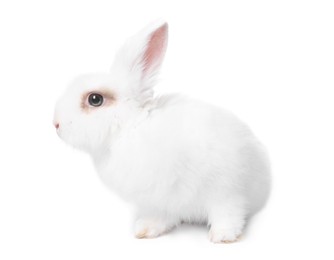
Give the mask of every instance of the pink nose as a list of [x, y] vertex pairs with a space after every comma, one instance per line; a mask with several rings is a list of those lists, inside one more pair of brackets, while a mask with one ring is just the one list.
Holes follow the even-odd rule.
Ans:
[[59, 123], [55, 123], [54, 125], [57, 130], [59, 127]]

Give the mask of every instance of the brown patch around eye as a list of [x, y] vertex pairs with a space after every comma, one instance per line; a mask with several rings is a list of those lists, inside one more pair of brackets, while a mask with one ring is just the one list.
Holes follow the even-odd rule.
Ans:
[[[115, 103], [116, 100], [115, 95], [113, 92], [108, 89], [101, 88], [101, 89], [87, 92], [82, 95], [81, 102], [80, 106], [82, 110], [86, 113], [88, 113], [96, 109], [97, 109], [110, 106]], [[101, 95], [103, 98], [103, 102], [101, 106], [99, 106], [95, 107], [90, 105], [88, 101], [88, 97], [93, 93]]]

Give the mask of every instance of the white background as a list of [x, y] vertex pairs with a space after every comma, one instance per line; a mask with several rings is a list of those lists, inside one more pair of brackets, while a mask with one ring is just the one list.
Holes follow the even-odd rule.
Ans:
[[[0, 0], [0, 153], [0, 259], [196, 259], [280, 259], [300, 259], [307, 257], [318, 259], [333, 259], [334, 138], [333, 112], [334, 108], [334, 14], [333, 1], [314, 0], [246, 1], [123, 1], [72, 1], [12, 1]], [[252, 220], [241, 243], [214, 245], [207, 240], [205, 227], [183, 226], [163, 237], [153, 240], [135, 240], [132, 234], [132, 208], [101, 184], [88, 156], [67, 146], [57, 137], [52, 122], [54, 104], [71, 79], [81, 73], [107, 71], [111, 64], [114, 52], [126, 38], [139, 30], [149, 22], [160, 17], [166, 18], [170, 25], [170, 42], [157, 92], [182, 92], [228, 108], [249, 124], [257, 135], [269, 149], [273, 167], [273, 192], [267, 207]]]

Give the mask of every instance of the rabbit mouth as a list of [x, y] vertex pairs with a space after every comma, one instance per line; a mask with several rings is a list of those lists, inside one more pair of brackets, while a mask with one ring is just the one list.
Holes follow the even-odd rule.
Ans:
[[68, 143], [68, 141], [67, 141], [65, 137], [64, 139], [63, 129], [58, 128], [56, 131], [57, 136], [66, 143]]

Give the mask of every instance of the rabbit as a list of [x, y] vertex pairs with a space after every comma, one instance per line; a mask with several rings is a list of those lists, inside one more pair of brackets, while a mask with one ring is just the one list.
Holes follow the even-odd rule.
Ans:
[[270, 192], [270, 166], [266, 150], [247, 126], [231, 113], [215, 106], [178, 94], [163, 95], [156, 97], [153, 90], [166, 51], [168, 39], [168, 24], [164, 21], [152, 23], [135, 35], [127, 40], [117, 53], [109, 73], [84, 75], [74, 79], [56, 104], [53, 123], [60, 138], [72, 146], [86, 152], [91, 156], [97, 172], [103, 182], [127, 201], [131, 202], [137, 210], [137, 218], [134, 225], [135, 238], [154, 238], [164, 234], [183, 222], [207, 224], [209, 229], [208, 238], [215, 243], [224, 243], [237, 241], [241, 235], [248, 219], [265, 205]]

